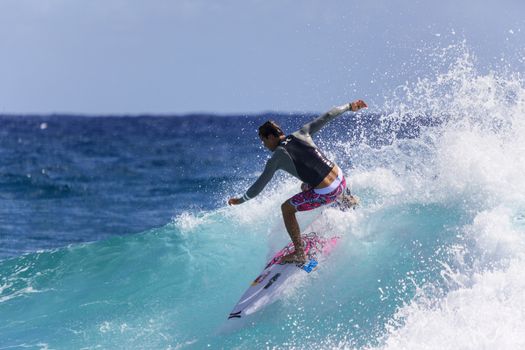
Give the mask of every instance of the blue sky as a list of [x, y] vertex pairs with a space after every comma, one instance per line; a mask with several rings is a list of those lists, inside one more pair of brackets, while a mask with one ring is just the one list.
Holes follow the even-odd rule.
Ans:
[[509, 60], [523, 63], [525, 36], [525, 1], [418, 1], [414, 0], [346, 1], [232, 0], [228, 1], [180, 0], [176, 1], [98, 0], [0, 0], [0, 113], [163, 114], [181, 114], [190, 112], [235, 113], [255, 113], [265, 111], [323, 111], [330, 106], [363, 97], [378, 107], [393, 88], [407, 81], [414, 81], [425, 69], [425, 55], [433, 48], [464, 40], [476, 56], [481, 67], [489, 67], [504, 57]]

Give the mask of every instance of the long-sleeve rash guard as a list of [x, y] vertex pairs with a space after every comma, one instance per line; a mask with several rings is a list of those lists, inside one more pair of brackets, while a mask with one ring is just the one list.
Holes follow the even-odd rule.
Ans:
[[[301, 128], [285, 138], [273, 152], [272, 156], [267, 162], [263, 172], [251, 187], [247, 190], [240, 203], [244, 202], [258, 195], [272, 178], [276, 171], [280, 169], [285, 171], [314, 187], [318, 185], [335, 165], [325, 157], [314, 143], [311, 136], [336, 117], [351, 109], [351, 104], [345, 104], [334, 108], [301, 127]], [[297, 157], [294, 153], [293, 148], [289, 148], [287, 142], [292, 142], [303, 145], [298, 147], [302, 149]], [[303, 157], [303, 159], [298, 159], [301, 155], [310, 152], [312, 157]]]

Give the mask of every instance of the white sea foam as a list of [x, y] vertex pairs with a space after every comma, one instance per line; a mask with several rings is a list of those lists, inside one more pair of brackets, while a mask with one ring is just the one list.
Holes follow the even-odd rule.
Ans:
[[[421, 159], [404, 158], [410, 166], [394, 174], [389, 166], [387, 170], [380, 168], [359, 174], [353, 180], [358, 187], [373, 186], [385, 194], [385, 184], [391, 184], [391, 192], [420, 203], [429, 198], [439, 202], [461, 203], [465, 214], [472, 217], [472, 221], [458, 230], [468, 243], [460, 251], [455, 268], [443, 263], [442, 277], [456, 283], [444, 296], [434, 294], [423, 287], [413, 301], [400, 308], [393, 319], [387, 323], [387, 330], [381, 341], [380, 349], [516, 349], [525, 347], [523, 332], [525, 326], [525, 228], [519, 224], [525, 202], [525, 83], [517, 74], [498, 74], [493, 72], [483, 75], [475, 71], [472, 56], [467, 51], [459, 57], [447, 72], [434, 79], [421, 80], [413, 86], [406, 86], [403, 101], [390, 118], [402, 118], [405, 112], [420, 114], [428, 111], [437, 116], [445, 108], [445, 114], [440, 126], [424, 130], [419, 138], [409, 142], [416, 143], [432, 139], [432, 162], [420, 163]], [[339, 343], [335, 347], [352, 349], [351, 343]], [[435, 286], [439, 286], [440, 281], [427, 281]], [[394, 146], [390, 152], [404, 152]], [[421, 165], [428, 169], [418, 169]], [[371, 180], [372, 174], [378, 178]]]
[[12, 293], [4, 295], [5, 296], [0, 296], [0, 303], [2, 303], [10, 300], [16, 298], [25, 296], [29, 294], [42, 292], [40, 291], [35, 289], [31, 286], [27, 286], [27, 287], [19, 289]]
[[525, 295], [522, 291], [525, 287], [525, 265], [521, 259], [511, 261], [509, 268], [475, 274], [473, 277], [474, 283], [472, 287], [459, 289], [451, 292], [435, 306], [431, 301], [424, 302], [420, 300], [400, 309], [390, 325], [390, 332], [381, 349], [519, 349], [525, 347], [525, 339], [522, 334], [525, 327]]
[[172, 219], [172, 224], [177, 228], [184, 234], [190, 233], [195, 231], [199, 227], [208, 223], [209, 223], [209, 215], [201, 213], [197, 214], [189, 212], [183, 212]]

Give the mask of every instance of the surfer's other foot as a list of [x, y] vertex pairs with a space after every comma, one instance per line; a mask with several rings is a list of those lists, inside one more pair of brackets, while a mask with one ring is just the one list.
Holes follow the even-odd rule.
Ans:
[[292, 253], [282, 257], [281, 262], [282, 263], [298, 263], [302, 264], [306, 263], [306, 256], [305, 258], [304, 254], [300, 255], [293, 253]]
[[344, 211], [348, 210], [349, 209], [355, 209], [356, 206], [359, 205], [359, 197], [356, 196], [351, 194], [349, 190], [347, 189], [346, 191], [337, 198], [337, 203], [340, 209]]
[[354, 195], [351, 195], [343, 197], [343, 202], [350, 207], [354, 207], [358, 205], [359, 203], [359, 197], [358, 197]]

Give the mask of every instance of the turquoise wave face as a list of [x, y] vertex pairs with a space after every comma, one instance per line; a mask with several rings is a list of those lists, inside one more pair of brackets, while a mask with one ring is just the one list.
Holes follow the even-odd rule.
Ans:
[[[307, 347], [320, 339], [336, 343], [351, 339], [356, 346], [375, 343], [376, 336], [385, 332], [385, 322], [392, 317], [397, 308], [410, 301], [424, 281], [439, 280], [443, 263], [454, 264], [447, 248], [458, 242], [453, 228], [467, 220], [456, 209], [435, 205], [404, 205], [375, 211], [366, 209], [343, 214], [331, 208], [323, 214], [335, 226], [328, 230], [345, 230], [342, 242], [329, 260], [315, 272], [312, 278], [290, 286], [289, 292], [279, 301], [250, 318], [246, 327], [237, 332], [222, 334], [220, 330], [233, 306], [252, 280], [264, 266], [269, 250], [265, 240], [270, 229], [276, 247], [287, 238], [276, 214], [265, 224], [240, 223], [239, 218], [222, 210], [198, 216], [181, 216], [173, 224], [141, 234], [17, 257], [0, 262], [1, 285], [0, 304], [2, 342], [4, 346], [30, 345], [36, 347], [67, 348], [174, 348], [186, 346], [200, 348], [208, 346], [223, 348], [251, 346]], [[315, 219], [310, 215], [302, 218], [303, 226]], [[365, 239], [359, 239], [351, 233], [358, 228]]]
[[[207, 312], [208, 307], [216, 308], [217, 301], [229, 290], [228, 284], [223, 283], [214, 276], [221, 276], [226, 281], [236, 280], [224, 267], [233, 262], [233, 255], [218, 246], [233, 227], [210, 226], [193, 236], [184, 238], [180, 236], [176, 228], [169, 227], [135, 236], [118, 238], [46, 252], [30, 254], [1, 262], [1, 285], [2, 342], [13, 345], [46, 343], [58, 348], [71, 348], [94, 347], [99, 344], [106, 348], [123, 348], [125, 343], [131, 347], [162, 347], [201, 333], [210, 323], [225, 314], [226, 308], [218, 313]], [[231, 245], [233, 254], [240, 247]]]

